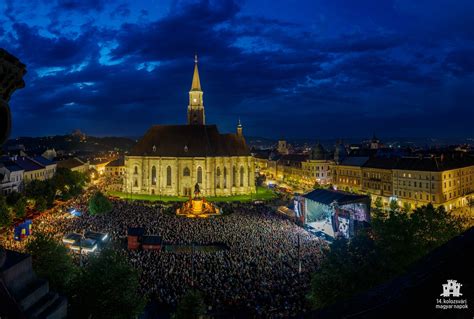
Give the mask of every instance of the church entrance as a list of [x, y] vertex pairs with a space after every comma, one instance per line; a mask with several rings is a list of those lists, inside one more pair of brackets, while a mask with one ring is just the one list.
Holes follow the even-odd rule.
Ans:
[[185, 187], [184, 186], [183, 191], [184, 196], [191, 196], [192, 193], [191, 188], [192, 187]]

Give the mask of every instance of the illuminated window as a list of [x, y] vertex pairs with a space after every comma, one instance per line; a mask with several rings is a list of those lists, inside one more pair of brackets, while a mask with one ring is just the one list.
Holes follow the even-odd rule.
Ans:
[[197, 181], [198, 183], [202, 183], [202, 168], [200, 167], [198, 167], [197, 172]]
[[166, 176], [166, 184], [167, 186], [171, 186], [172, 173], [171, 168], [170, 166], [167, 167]]
[[156, 167], [154, 166], [152, 167], [151, 176], [152, 174], [151, 179], [151, 181], [152, 185], [156, 185], [157, 178], [156, 177]]
[[249, 166], [248, 169], [248, 186], [251, 186], [251, 171]]
[[232, 186], [235, 187], [236, 187], [237, 171], [235, 166], [233, 166], [232, 171]]
[[183, 176], [190, 176], [190, 171], [188, 167], [185, 167], [183, 170]]
[[227, 170], [225, 166], [224, 169], [224, 174], [223, 172], [224, 176], [223, 187], [224, 189], [227, 188]]

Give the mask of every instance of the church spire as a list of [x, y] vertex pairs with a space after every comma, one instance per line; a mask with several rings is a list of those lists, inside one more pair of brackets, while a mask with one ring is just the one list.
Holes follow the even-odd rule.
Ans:
[[191, 89], [189, 93], [189, 98], [188, 113], [187, 117], [188, 121], [188, 124], [193, 125], [205, 125], [205, 118], [203, 100], [203, 93], [201, 88], [199, 75], [197, 63], [198, 63], [197, 56], [195, 54], [194, 63], [195, 61], [194, 71]]
[[194, 72], [193, 77], [191, 91], [201, 91], [200, 78], [199, 79], [198, 65], [198, 61], [197, 54], [195, 54], [194, 62], [195, 62]]

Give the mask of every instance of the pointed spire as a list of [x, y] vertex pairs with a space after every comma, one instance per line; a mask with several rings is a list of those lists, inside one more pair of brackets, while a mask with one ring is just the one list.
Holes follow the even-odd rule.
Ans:
[[242, 127], [240, 117], [238, 119], [238, 127]]
[[198, 69], [198, 65], [197, 67], [198, 61], [197, 54], [195, 54], [194, 62], [195, 62], [194, 72], [193, 77], [191, 91], [202, 91], [201, 88], [199, 74]]

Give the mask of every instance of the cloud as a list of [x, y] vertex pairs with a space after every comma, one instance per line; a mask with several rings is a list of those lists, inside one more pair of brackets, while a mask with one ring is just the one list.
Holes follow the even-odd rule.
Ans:
[[[459, 6], [441, 12], [430, 3], [414, 4], [404, 1], [361, 1], [310, 2], [318, 11], [314, 24], [289, 14], [295, 10], [288, 10], [288, 19], [260, 7], [265, 15], [245, 10], [246, 3], [234, 1], [174, 1], [161, 13], [150, 3], [114, 1], [82, 1], [50, 2], [37, 0], [28, 14], [24, 9], [30, 2], [8, 1], [6, 7], [10, 18], [0, 25], [0, 43], [27, 64], [26, 88], [14, 95], [11, 103], [15, 119], [14, 134], [44, 134], [34, 132], [66, 132], [78, 127], [91, 134], [141, 135], [152, 123], [184, 123], [193, 65], [193, 54], [198, 53], [208, 123], [218, 123], [222, 131], [234, 131], [237, 117], [242, 117], [246, 134], [272, 136], [335, 136], [372, 134], [373, 127], [395, 134], [401, 122], [407, 134], [452, 134], [463, 132], [451, 119], [457, 114], [474, 115], [470, 108], [472, 76], [474, 69], [472, 43], [469, 32], [454, 32], [464, 25], [470, 25], [465, 12], [455, 23], [452, 12], [459, 12]], [[431, 18], [430, 12], [438, 12], [448, 31]], [[434, 129], [432, 123], [440, 123], [441, 119], [447, 121], [441, 126], [445, 131]], [[455, 34], [457, 39], [449, 39], [448, 34]]]
[[56, 10], [75, 11], [83, 12], [96, 11], [103, 11], [106, 2], [102, 0], [59, 0], [56, 6]]
[[443, 63], [444, 68], [451, 73], [456, 76], [462, 76], [474, 73], [474, 47], [469, 47], [471, 48], [457, 49], [450, 52], [446, 57]]

